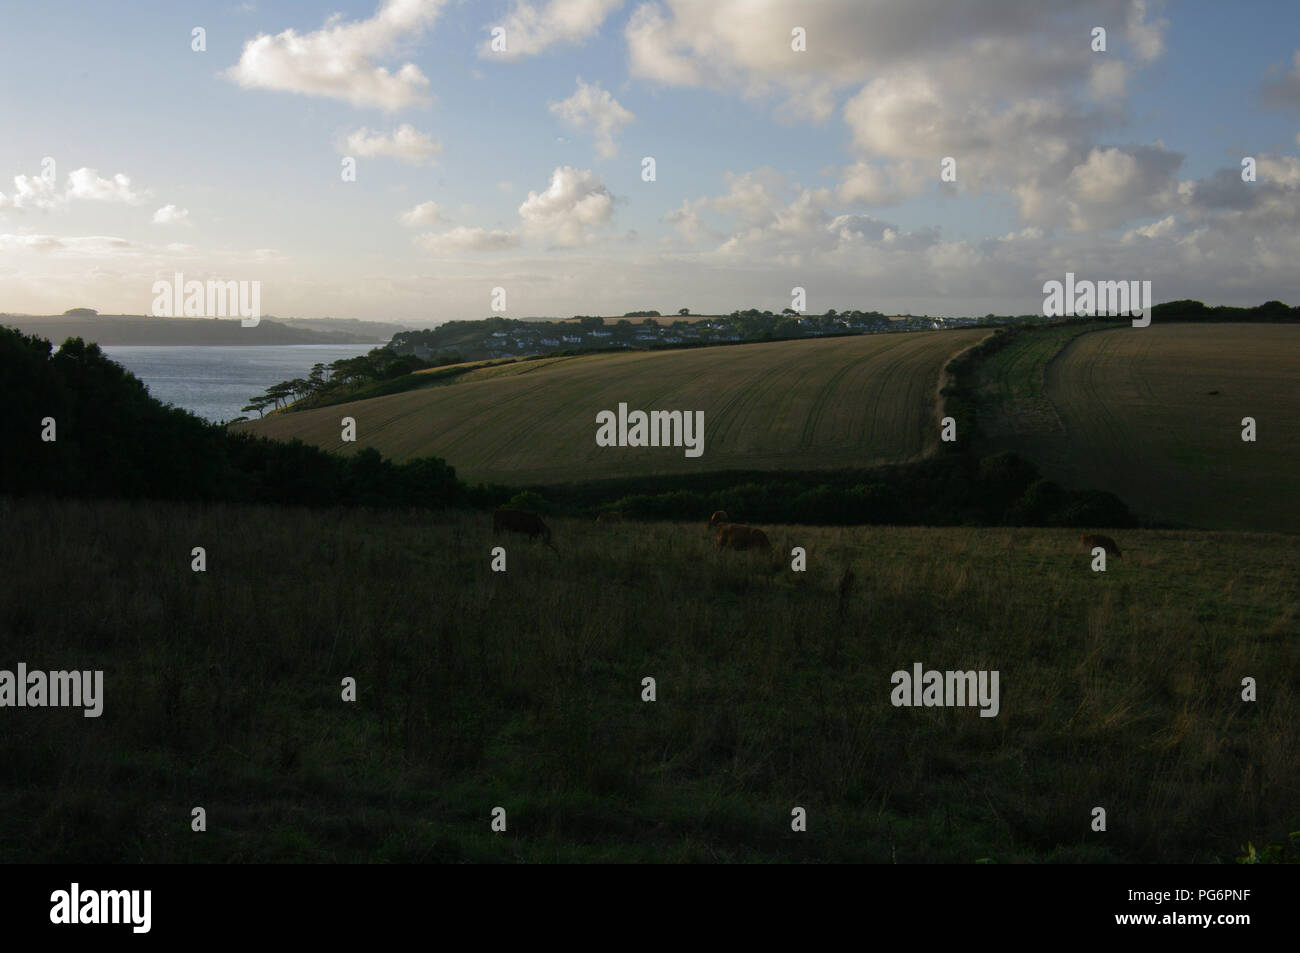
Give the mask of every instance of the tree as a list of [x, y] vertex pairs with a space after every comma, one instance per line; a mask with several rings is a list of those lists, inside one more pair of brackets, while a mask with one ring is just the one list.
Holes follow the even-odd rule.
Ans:
[[271, 401], [269, 397], [262, 395], [251, 400], [249, 404], [240, 409], [245, 412], [255, 410], [259, 413], [259, 417], [264, 417], [265, 408], [270, 405]]
[[690, 312], [689, 308], [683, 308], [679, 309], [677, 313], [682, 316], [689, 316]]
[[787, 307], [780, 312], [785, 315], [797, 315], [798, 313], [795, 309]]
[[268, 402], [273, 402], [277, 409], [284, 403], [288, 402], [292, 394], [292, 386], [290, 382], [280, 382], [269, 387], [265, 392], [265, 396]]

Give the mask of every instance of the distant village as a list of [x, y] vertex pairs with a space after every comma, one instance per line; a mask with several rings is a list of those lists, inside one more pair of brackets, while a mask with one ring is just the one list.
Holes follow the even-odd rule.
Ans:
[[474, 321], [451, 321], [430, 329], [398, 332], [387, 347], [428, 361], [453, 355], [466, 361], [564, 351], [608, 349], [648, 349], [829, 336], [906, 332], [1010, 323], [1025, 320], [1041, 320], [1040, 316], [1025, 315], [1019, 318], [990, 315], [979, 317], [888, 316], [878, 312], [832, 311], [817, 315], [802, 315], [789, 309], [781, 313], [750, 310], [715, 316], [692, 316], [684, 309], [676, 315], [665, 316], [653, 311], [631, 312], [621, 317], [579, 316], [564, 321], [524, 320], [495, 317]]

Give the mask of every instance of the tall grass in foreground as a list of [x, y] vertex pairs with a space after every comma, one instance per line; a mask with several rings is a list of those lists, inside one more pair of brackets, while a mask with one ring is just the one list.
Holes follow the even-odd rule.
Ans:
[[[703, 525], [552, 521], [558, 553], [520, 537], [492, 537], [488, 515], [0, 500], [0, 667], [105, 669], [104, 716], [54, 709], [0, 709], [0, 861], [891, 861], [1213, 861], [1237, 856], [1246, 842], [1275, 843], [1300, 826], [1299, 661], [1300, 537], [1114, 530], [1125, 556], [1095, 575], [1072, 530], [769, 527], [777, 551], [806, 546], [810, 570], [799, 575], [752, 556], [715, 552]], [[890, 674], [916, 662], [935, 669], [998, 669], [1002, 713], [981, 719], [977, 709], [892, 708]], [[857, 579], [841, 611], [836, 587], [847, 565]], [[508, 573], [489, 572], [491, 546], [507, 547]], [[339, 700], [344, 676], [358, 679], [358, 703]], [[1259, 701], [1240, 701], [1242, 677], [1258, 679]], [[790, 831], [793, 806], [808, 809], [808, 832]], [[190, 832], [192, 807], [207, 809], [208, 832]], [[508, 832], [490, 832], [490, 811], [506, 807]], [[208, 572], [190, 571], [192, 547], [206, 547]], [[657, 679], [658, 701], [640, 701], [642, 677]], [[1089, 830], [1093, 807], [1106, 808], [1108, 831]]]

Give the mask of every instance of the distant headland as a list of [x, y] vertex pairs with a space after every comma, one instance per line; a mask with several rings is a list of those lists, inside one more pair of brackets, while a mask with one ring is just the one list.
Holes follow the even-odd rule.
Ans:
[[240, 319], [187, 318], [100, 314], [91, 308], [73, 308], [63, 314], [44, 316], [0, 313], [0, 325], [12, 327], [27, 333], [36, 333], [57, 343], [73, 336], [107, 346], [247, 346], [337, 344], [384, 344], [396, 333], [406, 329], [402, 325], [346, 319], [305, 319], [264, 317], [255, 327], [242, 327]]

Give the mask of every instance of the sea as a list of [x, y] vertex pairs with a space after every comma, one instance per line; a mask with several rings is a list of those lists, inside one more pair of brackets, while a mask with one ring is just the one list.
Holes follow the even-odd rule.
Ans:
[[241, 416], [257, 417], [255, 412], [246, 413], [240, 409], [273, 384], [307, 375], [314, 365], [365, 354], [380, 344], [348, 345], [323, 345], [243, 346], [101, 346], [105, 355], [131, 372], [145, 384], [154, 398], [189, 411], [212, 422], [229, 421]]

